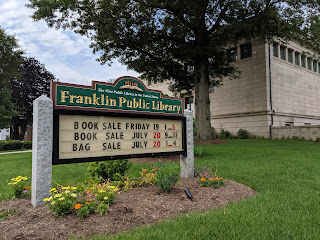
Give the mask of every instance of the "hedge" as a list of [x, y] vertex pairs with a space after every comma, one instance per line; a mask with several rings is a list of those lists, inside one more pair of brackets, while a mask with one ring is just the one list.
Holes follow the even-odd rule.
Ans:
[[0, 141], [0, 151], [12, 150], [27, 149], [32, 148], [32, 141], [23, 141], [15, 140], [11, 140], [9, 141]]

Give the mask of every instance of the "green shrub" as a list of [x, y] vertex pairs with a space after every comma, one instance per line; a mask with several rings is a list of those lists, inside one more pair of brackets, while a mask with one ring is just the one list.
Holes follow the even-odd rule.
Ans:
[[12, 140], [10, 141], [6, 141], [5, 148], [5, 150], [15, 150], [22, 149], [23, 145], [22, 141], [16, 140]]
[[23, 144], [23, 148], [26, 149], [31, 149], [32, 147], [32, 141], [24, 141]]
[[249, 134], [247, 130], [243, 129], [239, 129], [238, 133], [237, 134], [239, 139], [248, 139], [249, 138]]
[[94, 162], [90, 164], [88, 168], [88, 172], [91, 176], [101, 178], [105, 180], [109, 178], [112, 182], [114, 180], [114, 176], [115, 174], [119, 174], [123, 177], [129, 168], [130, 168], [131, 164], [127, 159], [123, 159], [125, 160], [113, 160], [98, 162]]
[[299, 137], [297, 136], [292, 136], [292, 138], [290, 139], [295, 140], [299, 140]]
[[4, 151], [5, 149], [5, 142], [7, 141], [0, 141], [0, 151]]
[[180, 173], [180, 167], [175, 166], [172, 162], [162, 163], [164, 162], [159, 162], [157, 166], [156, 175], [156, 180], [155, 178], [156, 185], [158, 185], [163, 191], [168, 192], [169, 192], [174, 185], [178, 182]]
[[316, 142], [319, 142], [320, 140], [320, 138], [318, 136], [316, 139]]
[[231, 135], [229, 131], [222, 129], [221, 129], [219, 134], [218, 137], [218, 138], [223, 139], [231, 138]]

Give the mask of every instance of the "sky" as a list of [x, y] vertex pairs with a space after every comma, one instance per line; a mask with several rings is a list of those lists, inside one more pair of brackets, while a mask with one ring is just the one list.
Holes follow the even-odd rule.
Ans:
[[72, 83], [84, 85], [91, 85], [91, 80], [102, 81], [110, 81], [110, 79], [115, 79], [122, 76], [129, 76], [138, 77], [139, 73], [132, 71], [128, 71], [125, 66], [115, 60], [111, 67], [107, 65], [101, 65], [96, 59], [100, 55], [95, 55], [89, 47], [90, 41], [88, 38], [76, 34], [69, 30], [49, 28], [44, 21], [35, 22], [30, 17], [35, 10], [25, 7], [29, 0], [0, 0], [0, 26], [5, 30], [6, 34], [13, 35], [18, 39], [18, 43], [24, 51], [26, 57], [33, 57], [45, 65], [46, 69], [52, 73], [62, 82]]

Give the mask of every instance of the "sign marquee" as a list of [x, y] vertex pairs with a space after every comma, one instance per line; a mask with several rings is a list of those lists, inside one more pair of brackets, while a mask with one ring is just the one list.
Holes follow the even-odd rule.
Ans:
[[124, 77], [116, 80], [114, 84], [94, 82], [91, 87], [56, 82], [52, 84], [51, 92], [54, 104], [54, 141], [53, 164], [57, 164], [88, 161], [97, 161], [101, 160], [163, 155], [168, 154], [182, 154], [186, 153], [185, 132], [185, 119], [182, 115], [184, 108], [183, 99], [178, 98], [162, 97], [161, 92], [147, 90], [143, 83], [133, 77]]

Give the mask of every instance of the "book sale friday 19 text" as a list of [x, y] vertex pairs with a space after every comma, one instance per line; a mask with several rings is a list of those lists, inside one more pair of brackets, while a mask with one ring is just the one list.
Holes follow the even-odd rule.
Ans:
[[168, 152], [175, 152], [183, 150], [182, 137], [182, 132], [183, 124], [182, 120], [160, 119], [132, 118], [100, 116], [66, 115], [60, 115], [59, 120], [59, 158], [62, 159], [92, 157], [138, 154]]

